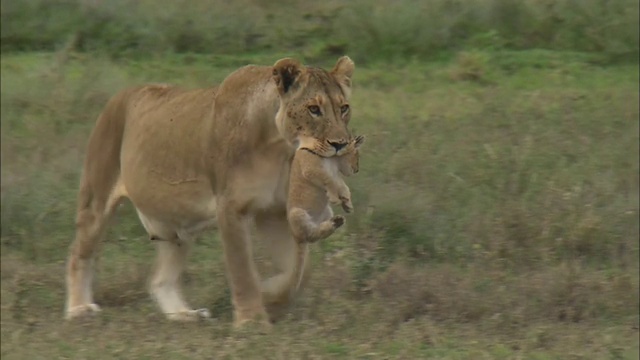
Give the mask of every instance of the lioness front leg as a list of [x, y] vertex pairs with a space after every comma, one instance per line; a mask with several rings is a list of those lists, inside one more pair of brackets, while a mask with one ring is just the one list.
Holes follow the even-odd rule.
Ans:
[[[271, 257], [277, 274], [262, 281], [263, 300], [271, 320], [275, 321], [284, 315], [298, 293], [310, 279], [311, 269], [309, 258], [306, 253], [308, 249], [308, 243], [298, 243], [292, 235], [291, 226], [287, 219], [287, 213], [283, 209], [282, 211], [266, 213], [256, 217], [256, 224], [258, 235], [265, 244], [265, 248]], [[330, 219], [332, 215], [330, 207], [326, 207], [328, 216], [322, 219]], [[331, 234], [336, 229], [331, 229], [325, 237]]]
[[268, 328], [270, 324], [262, 299], [262, 295], [258, 276], [252, 256], [247, 217], [236, 202], [221, 199], [217, 211], [218, 226], [223, 245], [225, 259], [232, 296], [232, 302], [234, 309], [234, 327], [238, 328], [249, 322], [256, 321]]
[[[257, 233], [273, 263], [275, 274], [262, 282], [263, 300], [271, 321], [276, 321], [286, 313], [295, 294], [294, 282], [298, 280], [295, 276], [298, 246], [292, 236], [287, 218], [286, 208], [279, 211], [273, 211], [260, 214], [255, 219]], [[301, 265], [302, 285], [306, 282], [310, 275], [309, 262]]]

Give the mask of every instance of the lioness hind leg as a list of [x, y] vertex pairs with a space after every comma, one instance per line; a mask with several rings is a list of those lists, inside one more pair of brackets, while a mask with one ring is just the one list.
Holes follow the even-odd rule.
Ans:
[[80, 189], [78, 207], [76, 218], [76, 230], [75, 239], [71, 246], [67, 264], [66, 282], [67, 286], [66, 315], [67, 320], [100, 311], [100, 307], [94, 303], [92, 290], [95, 258], [100, 242], [104, 235], [108, 223], [123, 194], [119, 192], [120, 188], [116, 188], [108, 197], [103, 194], [96, 194], [85, 181]]
[[181, 287], [181, 276], [186, 266], [187, 257], [192, 243], [189, 239], [178, 239], [176, 233], [161, 222], [153, 220], [138, 210], [138, 215], [147, 232], [154, 238], [157, 251], [157, 255], [154, 272], [149, 282], [149, 291], [161, 310], [169, 320], [186, 321], [193, 321], [211, 316], [208, 309], [191, 309], [183, 297]]
[[186, 321], [194, 321], [203, 318], [211, 317], [208, 309], [193, 309], [189, 307], [183, 297], [181, 289], [180, 279], [186, 265], [186, 261], [191, 242], [189, 241], [180, 242], [170, 241], [156, 241], [157, 253], [157, 257], [154, 274], [152, 276], [150, 284], [150, 292], [158, 304], [162, 312], [166, 315], [169, 320]]

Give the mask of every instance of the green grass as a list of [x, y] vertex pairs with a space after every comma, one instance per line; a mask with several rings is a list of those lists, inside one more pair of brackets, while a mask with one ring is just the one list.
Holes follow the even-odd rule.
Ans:
[[178, 1], [166, 0], [58, 1], [36, 0], [4, 0], [1, 13], [2, 33], [2, 51], [49, 51], [67, 46], [86, 53], [98, 52], [118, 58], [145, 57], [149, 54], [186, 53], [213, 54], [230, 54], [272, 51], [288, 51], [317, 59], [327, 59], [347, 52], [359, 62], [403, 62], [411, 58], [434, 59], [446, 57], [461, 49], [500, 50], [546, 49], [598, 53], [602, 61], [613, 63], [639, 59], [638, 0], [562, 0], [550, 1], [528, 0], [477, 0], [467, 1], [445, 0], [362, 0], [348, 1], [273, 0], [268, 2], [253, 0], [200, 0]]
[[[231, 332], [231, 309], [219, 242], [214, 232], [198, 239], [186, 277], [186, 293], [193, 305], [210, 307], [216, 320], [199, 324], [175, 324], [165, 321], [146, 294], [145, 283], [154, 252], [131, 206], [122, 207], [104, 245], [99, 266], [96, 300], [105, 309], [99, 317], [81, 322], [63, 323], [64, 263], [72, 236], [76, 192], [88, 133], [108, 98], [122, 87], [145, 82], [170, 82], [194, 88], [218, 83], [232, 70], [247, 63], [271, 64], [288, 53], [254, 52], [240, 56], [180, 54], [113, 60], [103, 56], [77, 52], [3, 54], [0, 104], [2, 161], [1, 266], [1, 356], [8, 359], [93, 358], [289, 358], [579, 359], [633, 359], [638, 357], [639, 251], [638, 66], [604, 66], [599, 55], [571, 51], [470, 49], [430, 63], [412, 59], [395, 64], [371, 63], [355, 67], [352, 128], [369, 137], [362, 153], [361, 171], [347, 181], [353, 191], [356, 213], [348, 216], [346, 228], [313, 249], [314, 274], [310, 286], [286, 318], [267, 336]], [[303, 60], [329, 68], [335, 62], [303, 54]], [[260, 270], [270, 271], [257, 243]]]

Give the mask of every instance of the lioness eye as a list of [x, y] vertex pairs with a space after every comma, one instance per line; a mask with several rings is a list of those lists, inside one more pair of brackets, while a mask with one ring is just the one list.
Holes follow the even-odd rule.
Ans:
[[342, 105], [341, 108], [341, 112], [343, 115], [347, 113], [349, 110], [349, 105]]
[[318, 116], [322, 114], [321, 113], [319, 106], [315, 105], [310, 105], [308, 108], [310, 112], [314, 115]]

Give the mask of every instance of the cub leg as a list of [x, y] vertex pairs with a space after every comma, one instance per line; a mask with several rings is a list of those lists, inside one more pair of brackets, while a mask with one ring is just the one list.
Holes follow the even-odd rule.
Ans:
[[310, 181], [314, 184], [323, 188], [327, 191], [330, 201], [337, 199], [344, 202], [344, 199], [350, 199], [351, 196], [349, 188], [341, 177], [335, 177], [331, 176], [321, 168], [308, 167], [303, 170], [302, 176], [307, 180]]
[[330, 202], [334, 204], [340, 203], [344, 211], [349, 213], [353, 211], [353, 206], [351, 202], [351, 195], [350, 190], [344, 181], [341, 177], [335, 177], [331, 176], [326, 172], [320, 168], [308, 167], [303, 170], [303, 177], [317, 186], [323, 187], [326, 191]]
[[296, 240], [301, 243], [312, 243], [326, 238], [332, 234], [345, 223], [345, 218], [339, 215], [330, 217], [328, 220], [321, 221], [318, 225], [304, 209], [295, 207], [289, 210], [288, 219], [292, 232]]

